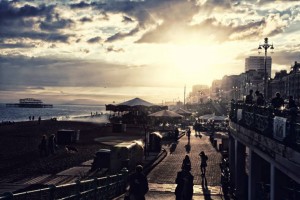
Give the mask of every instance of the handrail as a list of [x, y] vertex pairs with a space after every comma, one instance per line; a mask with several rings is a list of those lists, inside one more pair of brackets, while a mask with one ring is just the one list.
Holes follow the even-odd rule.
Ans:
[[97, 178], [79, 181], [79, 180], [74, 183], [72, 183], [56, 186], [51, 184], [49, 187], [40, 189], [17, 193], [13, 193], [9, 192], [5, 193], [0, 196], [0, 200], [9, 200], [28, 199], [51, 200], [58, 199], [62, 200], [73, 199], [93, 199], [97, 200], [106, 199], [110, 199], [115, 197], [125, 192], [127, 182], [128, 172], [127, 168], [123, 168], [120, 173], [104, 177]]
[[[299, 149], [300, 131], [300, 123], [298, 123], [299, 119], [299, 111], [295, 110], [282, 109], [275, 109], [270, 106], [266, 106], [248, 105], [250, 104], [231, 102], [230, 116], [229, 117], [231, 121], [240, 125], [248, 129], [255, 131], [255, 132], [275, 140], [289, 147]], [[287, 136], [281, 140], [275, 137], [274, 136], [273, 126], [275, 117], [283, 117], [286, 121], [286, 130]]]

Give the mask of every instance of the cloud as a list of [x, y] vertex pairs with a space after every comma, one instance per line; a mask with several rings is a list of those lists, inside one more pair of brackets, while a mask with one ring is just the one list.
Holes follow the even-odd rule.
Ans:
[[110, 46], [106, 48], [106, 51], [109, 52], [124, 52], [124, 49], [122, 48], [115, 48], [112, 46]]
[[139, 27], [136, 27], [127, 33], [123, 33], [119, 32], [107, 38], [105, 42], [114, 42], [118, 40], [121, 40], [127, 37], [132, 36], [139, 32]]
[[88, 40], [86, 41], [91, 44], [100, 42], [101, 41], [101, 37], [97, 36], [98, 37], [91, 38]]
[[79, 20], [84, 23], [85, 22], [92, 22], [93, 21], [92, 18], [86, 17], [84, 17]]
[[58, 29], [70, 28], [74, 23], [73, 20], [69, 19], [61, 19], [59, 15], [59, 14], [56, 13], [54, 16], [50, 15], [47, 16], [46, 20], [41, 22], [39, 27], [42, 29], [40, 30], [55, 31]]
[[130, 23], [135, 21], [131, 18], [127, 16], [123, 16], [123, 18], [122, 22], [126, 23]]
[[17, 48], [32, 48], [36, 46], [34, 44], [18, 43], [0, 43], [0, 49], [4, 48], [8, 48], [12, 49]]

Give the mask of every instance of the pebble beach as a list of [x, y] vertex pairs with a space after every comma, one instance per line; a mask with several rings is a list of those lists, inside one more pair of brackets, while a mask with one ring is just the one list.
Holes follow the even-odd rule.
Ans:
[[[0, 181], [14, 175], [19, 178], [24, 178], [34, 176], [41, 174], [53, 174], [77, 165], [93, 158], [96, 151], [101, 148], [110, 148], [106, 145], [95, 141], [95, 138], [111, 136], [117, 138], [127, 136], [132, 139], [133, 138], [139, 139], [142, 138], [142, 129], [136, 126], [134, 127], [127, 127], [127, 132], [115, 133], [112, 132], [112, 128], [109, 124], [73, 121], [62, 121], [42, 120], [40, 124], [36, 121], [18, 122], [11, 124], [0, 125]], [[79, 142], [72, 144], [79, 152], [67, 152], [64, 146], [58, 146], [58, 148], [55, 155], [51, 155], [44, 157], [40, 157], [38, 146], [43, 135], [49, 136], [57, 133], [57, 130], [65, 129], [80, 130]]]

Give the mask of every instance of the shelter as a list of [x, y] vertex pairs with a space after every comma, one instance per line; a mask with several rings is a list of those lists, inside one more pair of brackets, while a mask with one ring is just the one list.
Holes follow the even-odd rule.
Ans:
[[206, 121], [211, 118], [215, 116], [214, 112], [213, 114], [208, 114], [200, 116], [199, 119], [202, 120]]
[[116, 105], [110, 104], [106, 105], [106, 110], [109, 111], [117, 112], [132, 111], [140, 111], [144, 110], [149, 111], [156, 111], [164, 109], [167, 109], [167, 106], [161, 106], [151, 103], [139, 98], [135, 98]]
[[154, 112], [169, 108], [166, 106], [161, 106], [151, 103], [139, 98], [135, 98], [116, 105], [111, 104], [107, 105], [106, 106], [106, 110], [114, 112], [114, 114], [110, 116], [110, 121], [113, 122], [118, 122], [122, 121], [122, 123], [133, 124], [144, 124], [147, 117], [149, 113]]
[[156, 112], [149, 115], [147, 115], [151, 117], [162, 118], [181, 118], [184, 116], [182, 115], [181, 115], [175, 112], [168, 110], [163, 110]]
[[208, 119], [210, 121], [225, 121], [229, 119], [225, 116], [214, 116]]
[[188, 116], [192, 115], [192, 113], [188, 111], [181, 108], [174, 110], [175, 113], [176, 111], [176, 113], [184, 116]]

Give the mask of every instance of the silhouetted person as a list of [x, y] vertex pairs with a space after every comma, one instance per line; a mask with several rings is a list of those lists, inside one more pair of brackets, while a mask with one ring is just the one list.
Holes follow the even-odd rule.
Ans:
[[42, 123], [41, 122], [41, 116], [39, 116], [38, 120], [38, 124]]
[[145, 200], [145, 195], [148, 191], [149, 190], [148, 183], [146, 176], [143, 173], [143, 168], [141, 165], [137, 165], [136, 168], [135, 173], [130, 177], [129, 182], [130, 185], [129, 192], [130, 199], [141, 200]]
[[206, 172], [207, 163], [208, 157], [209, 156], [205, 155], [204, 151], [201, 151], [199, 155], [200, 157], [201, 162], [200, 164], [200, 168], [202, 176], [205, 176]]
[[48, 142], [48, 147], [49, 151], [53, 156], [55, 154], [56, 144], [56, 139], [54, 134], [53, 134], [49, 137]]
[[194, 178], [192, 174], [190, 173], [191, 169], [191, 165], [185, 165], [181, 171], [177, 173], [177, 176], [175, 182], [177, 185], [175, 190], [176, 200], [191, 200], [193, 195], [193, 182]]
[[248, 95], [246, 95], [245, 103], [248, 104], [253, 104], [253, 90], [252, 89], [250, 90]]
[[44, 157], [42, 156], [46, 156], [48, 155], [47, 146], [47, 139], [46, 135], [43, 135], [42, 139], [39, 145], [39, 148], [40, 156]]
[[284, 106], [284, 101], [279, 92], [277, 92], [275, 96], [271, 101], [272, 106], [276, 109], [278, 109], [283, 106]]
[[32, 121], [34, 121], [34, 116], [32, 116]]
[[174, 133], [174, 140], [177, 141], [179, 136], [179, 132], [178, 128], [175, 128]]
[[29, 116], [29, 121], [31, 121], [31, 116]]
[[289, 100], [287, 106], [288, 109], [292, 109], [293, 108], [297, 109], [297, 106], [293, 97], [294, 96], [289, 96]]
[[190, 128], [189, 127], [187, 131], [188, 141], [190, 140], [191, 132]]
[[184, 166], [189, 165], [191, 165], [191, 163], [190, 159], [188, 155], [187, 154], [183, 160], [182, 165], [182, 169], [184, 169]]
[[256, 98], [256, 104], [259, 106], [263, 106], [265, 104], [265, 100], [264, 99], [263, 94], [258, 91], [255, 92]]

